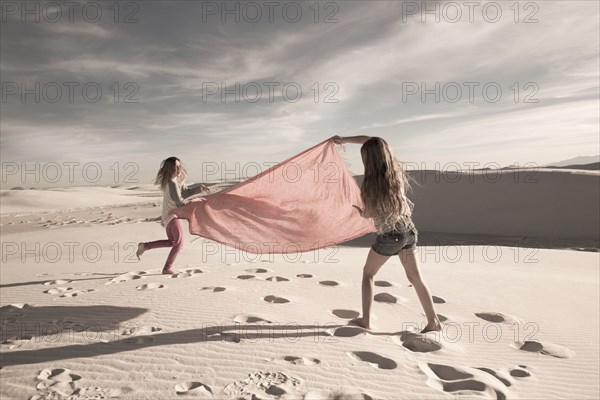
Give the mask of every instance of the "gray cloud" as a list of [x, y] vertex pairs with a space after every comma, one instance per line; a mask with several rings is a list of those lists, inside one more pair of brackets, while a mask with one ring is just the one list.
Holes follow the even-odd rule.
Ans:
[[[303, 14], [298, 23], [290, 23], [276, 12], [273, 24], [264, 18], [258, 23], [223, 21], [215, 15], [203, 22], [203, 3], [182, 1], [135, 2], [137, 23], [115, 23], [108, 3], [101, 3], [104, 17], [96, 24], [78, 18], [74, 21], [23, 23], [11, 16], [2, 24], [0, 68], [4, 91], [6, 82], [33, 84], [77, 82], [74, 102], [65, 101], [66, 91], [58, 103], [34, 102], [31, 94], [23, 104], [16, 95], [1, 104], [2, 162], [98, 160], [107, 164], [120, 160], [134, 160], [140, 164], [140, 179], [149, 181], [161, 159], [174, 154], [185, 160], [192, 178], [203, 162], [260, 163], [281, 160], [334, 134], [372, 134], [387, 137], [401, 159], [424, 163], [470, 161], [508, 163], [532, 161], [540, 164], [584, 154], [598, 147], [598, 82], [599, 72], [598, 7], [592, 2], [539, 2], [538, 23], [515, 23], [507, 5], [499, 23], [486, 22], [477, 12], [473, 23], [421, 22], [418, 14], [403, 20], [403, 2], [320, 2], [319, 23], [314, 23], [313, 2], [301, 3]], [[456, 82], [464, 91], [458, 102], [411, 96], [403, 102], [403, 85], [412, 82], [430, 87]], [[203, 89], [212, 84], [246, 87], [251, 98], [257, 85], [263, 90], [260, 102], [236, 101], [229, 94], [224, 104], [218, 94], [203, 97]], [[85, 102], [80, 89], [87, 83], [96, 83], [103, 91], [98, 103]], [[480, 88], [488, 82], [503, 88], [502, 98], [496, 103], [484, 100]], [[302, 89], [302, 97], [296, 103], [283, 98], [281, 88], [292, 81]], [[356, 172], [361, 170], [357, 152], [349, 149], [346, 156]], [[473, 101], [469, 101], [464, 82], [479, 82]], [[337, 5], [336, 23], [321, 22], [334, 9], [329, 3]], [[137, 87], [136, 103], [123, 103], [125, 96]], [[273, 102], [269, 102], [268, 82], [277, 82]], [[523, 103], [525, 96], [534, 93], [538, 103]], [[135, 8], [124, 10], [121, 2], [120, 20]], [[519, 90], [518, 102], [514, 101], [515, 81]], [[119, 90], [118, 102], [114, 103], [116, 82]], [[324, 102], [328, 95], [338, 103]], [[291, 2], [279, 2], [279, 9]]]

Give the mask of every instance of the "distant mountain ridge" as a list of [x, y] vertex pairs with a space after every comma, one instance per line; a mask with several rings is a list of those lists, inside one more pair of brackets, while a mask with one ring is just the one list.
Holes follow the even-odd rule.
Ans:
[[595, 156], [580, 156], [573, 158], [557, 162], [555, 162], [548, 164], [542, 166], [546, 167], [554, 167], [577, 166], [583, 166], [589, 164], [596, 163], [600, 162], [600, 154]]
[[557, 166], [546, 166], [542, 168], [547, 168], [568, 169], [589, 170], [600, 170], [600, 162], [594, 162], [596, 163], [584, 164], [575, 165]]

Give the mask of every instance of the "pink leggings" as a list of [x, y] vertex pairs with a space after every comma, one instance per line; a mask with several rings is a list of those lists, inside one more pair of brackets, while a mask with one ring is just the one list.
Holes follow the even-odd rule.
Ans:
[[172, 266], [178, 254], [183, 247], [184, 240], [183, 221], [177, 218], [170, 221], [166, 227], [166, 231], [168, 239], [166, 240], [160, 240], [144, 243], [144, 250], [167, 247], [172, 247], [165, 264], [165, 269], [170, 269]]

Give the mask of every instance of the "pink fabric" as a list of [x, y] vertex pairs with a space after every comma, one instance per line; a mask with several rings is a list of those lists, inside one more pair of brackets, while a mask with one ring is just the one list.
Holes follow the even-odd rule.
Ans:
[[172, 211], [176, 216], [189, 220], [189, 232], [250, 253], [261, 254], [274, 254], [304, 252], [343, 242], [374, 231], [373, 220], [361, 218], [354, 205], [364, 208], [360, 197], [360, 190], [331, 140], [327, 140], [229, 189]]
[[184, 232], [183, 225], [183, 220], [175, 218], [168, 223], [166, 229], [168, 240], [160, 240], [144, 243], [144, 249], [148, 250], [157, 248], [172, 247], [165, 264], [165, 269], [171, 268], [178, 254], [183, 247]]

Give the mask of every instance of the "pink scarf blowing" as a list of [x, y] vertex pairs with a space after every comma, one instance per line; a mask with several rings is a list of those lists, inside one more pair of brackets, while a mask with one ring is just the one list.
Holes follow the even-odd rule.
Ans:
[[284, 254], [310, 251], [350, 240], [375, 230], [372, 220], [362, 218], [353, 204], [364, 209], [360, 194], [360, 189], [351, 175], [331, 140], [327, 140], [229, 189], [174, 210], [170, 212], [189, 221], [189, 232], [252, 254]]

